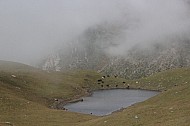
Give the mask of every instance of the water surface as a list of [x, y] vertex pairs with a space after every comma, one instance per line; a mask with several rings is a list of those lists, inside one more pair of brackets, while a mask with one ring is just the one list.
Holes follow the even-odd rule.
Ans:
[[143, 101], [158, 94], [159, 92], [154, 91], [138, 90], [117, 89], [116, 89], [112, 89], [114, 90], [104, 90], [94, 91], [91, 96], [85, 97], [83, 97], [83, 102], [71, 103], [68, 104], [64, 106], [69, 111], [81, 113], [97, 115], [97, 116], [101, 116], [110, 114], [114, 111], [118, 110], [122, 108], [125, 108], [132, 105], [132, 104]]

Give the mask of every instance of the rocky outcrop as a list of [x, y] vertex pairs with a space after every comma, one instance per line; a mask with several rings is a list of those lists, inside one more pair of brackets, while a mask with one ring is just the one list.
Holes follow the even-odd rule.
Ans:
[[72, 41], [68, 44], [66, 50], [60, 48], [56, 53], [49, 56], [46, 59], [43, 63], [42, 68], [45, 70], [54, 70], [56, 71], [76, 69], [90, 69], [107, 74], [113, 75], [117, 75], [123, 77], [133, 79], [151, 75], [153, 73], [175, 68], [181, 67], [185, 67], [190, 66], [190, 40], [180, 40], [180, 39], [172, 41], [161, 43], [162, 42], [152, 44], [145, 48], [143, 48], [136, 46], [127, 51], [125, 57], [117, 56], [109, 56], [104, 50], [112, 46], [117, 46], [117, 43], [114, 41], [123, 34], [124, 28], [120, 25], [102, 24], [104, 25], [98, 25], [88, 29], [80, 36]]
[[108, 74], [116, 74], [123, 77], [132, 79], [141, 77], [148, 76], [154, 73], [170, 69], [181, 67], [186, 67], [190, 66], [190, 41], [183, 41], [179, 42], [164, 44], [160, 44], [152, 45], [149, 50], [145, 49], [133, 48], [133, 49], [129, 51], [129, 53], [126, 58], [115, 58], [112, 63], [108, 63], [110, 64], [105, 68], [101, 71]]

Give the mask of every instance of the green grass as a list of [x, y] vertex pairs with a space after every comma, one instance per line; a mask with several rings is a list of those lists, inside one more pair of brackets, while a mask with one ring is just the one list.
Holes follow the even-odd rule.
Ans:
[[[101, 78], [102, 75], [93, 71], [83, 71], [53, 72], [47, 72], [22, 64], [4, 61], [0, 61], [0, 126], [8, 125], [21, 126], [86, 126], [127, 126], [125, 125], [134, 126], [165, 126], [172, 125], [188, 126], [190, 118], [190, 68], [176, 69], [163, 72], [144, 78], [137, 80], [127, 80], [120, 78], [109, 77], [104, 80], [104, 83], [98, 84], [97, 80]], [[55, 103], [54, 98], [66, 101], [81, 97], [85, 95], [90, 91], [100, 89], [116, 88], [116, 84], [120, 88], [126, 88], [129, 83], [131, 88], [137, 88], [163, 91], [158, 95], [144, 102], [138, 103], [120, 112], [116, 112], [111, 115], [103, 117], [99, 117], [88, 115], [74, 113], [63, 110], [50, 109]], [[138, 115], [138, 119], [134, 118]], [[105, 86], [109, 84], [109, 87]], [[6, 124], [8, 121], [10, 124]]]
[[[171, 70], [159, 73], [149, 77], [140, 79], [138, 80], [130, 81], [132, 86], [135, 87], [139, 87], [143, 89], [162, 90], [162, 92], [158, 95], [146, 101], [133, 105], [128, 108], [123, 110], [122, 112], [118, 112], [108, 116], [88, 121], [79, 125], [80, 126], [86, 125], [91, 126], [189, 126], [190, 122], [190, 69], [188, 68], [182, 68], [184, 69], [179, 69]], [[135, 118], [137, 115], [138, 119]]]
[[[12, 62], [0, 61], [0, 125], [6, 122], [11, 122], [11, 124], [28, 126], [33, 125], [41, 125], [39, 126], [48, 125], [73, 125], [76, 123], [96, 118], [98, 118], [90, 115], [85, 115], [73, 113], [62, 110], [49, 109], [54, 105], [54, 98], [59, 99], [67, 101], [73, 99], [86, 95], [88, 90], [95, 90], [100, 88], [100, 85], [97, 84], [97, 80], [101, 78], [101, 75], [93, 71], [82, 71], [56, 72], [46, 72], [26, 65]], [[113, 78], [109, 80], [113, 81]]]

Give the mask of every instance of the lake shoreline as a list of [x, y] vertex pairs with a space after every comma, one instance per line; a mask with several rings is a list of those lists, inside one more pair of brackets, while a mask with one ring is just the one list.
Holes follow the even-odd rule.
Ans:
[[[131, 87], [133, 88], [106, 88], [102, 89], [90, 90], [86, 90], [86, 92], [84, 94], [80, 95], [75, 95], [75, 96], [71, 98], [66, 100], [62, 99], [58, 99], [58, 101], [55, 101], [53, 107], [51, 108], [55, 109], [62, 110], [68, 111], [67, 110], [64, 106], [71, 103], [81, 102], [83, 101], [83, 97], [87, 97], [92, 95], [94, 91], [110, 90], [115, 90], [119, 89], [126, 90], [137, 90], [152, 91], [161, 92], [161, 90], [153, 90], [147, 89], [137, 88]], [[116, 113], [122, 111], [128, 107], [124, 108], [126, 107], [122, 108], [121, 108], [112, 112], [109, 114], [108, 115], [112, 114], [112, 113]], [[103, 115], [103, 116], [107, 116], [107, 115]], [[95, 114], [94, 116], [96, 116]]]

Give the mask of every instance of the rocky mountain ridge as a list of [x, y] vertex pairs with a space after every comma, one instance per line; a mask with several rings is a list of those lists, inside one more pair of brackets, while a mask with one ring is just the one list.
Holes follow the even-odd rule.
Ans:
[[169, 69], [181, 67], [186, 67], [190, 66], [190, 39], [177, 39], [173, 41], [156, 43], [150, 45], [146, 48], [142, 48], [138, 46], [134, 46], [126, 53], [125, 57], [121, 56], [111, 56], [106, 53], [105, 49], [113, 46], [117, 46], [116, 40], [122, 35], [125, 28], [120, 25], [103, 24], [98, 26], [87, 29], [84, 33], [75, 40], [70, 42], [67, 46], [67, 51], [60, 49], [54, 54], [52, 54], [45, 59], [42, 66], [43, 70], [52, 70], [59, 71], [75, 69], [90, 69], [107, 74], [121, 76], [121, 77], [133, 79], [151, 75], [151, 74]]

